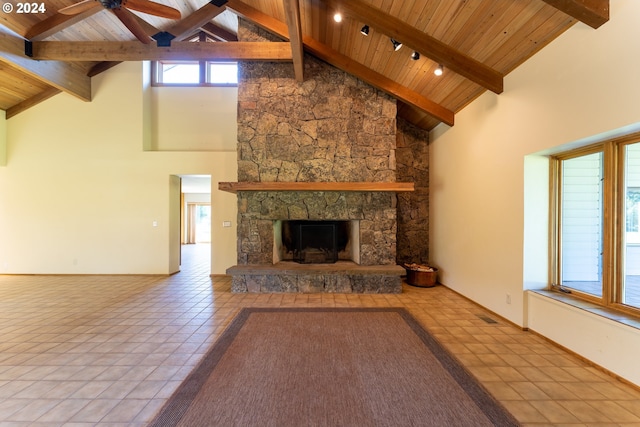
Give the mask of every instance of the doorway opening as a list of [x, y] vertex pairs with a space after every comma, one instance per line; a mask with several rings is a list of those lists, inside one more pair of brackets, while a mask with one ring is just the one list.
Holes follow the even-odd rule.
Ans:
[[181, 271], [188, 269], [205, 270], [209, 273], [211, 264], [211, 175], [181, 175], [180, 219]]

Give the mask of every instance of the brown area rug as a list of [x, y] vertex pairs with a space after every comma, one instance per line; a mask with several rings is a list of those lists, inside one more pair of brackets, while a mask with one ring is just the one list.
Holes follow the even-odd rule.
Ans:
[[239, 313], [200, 364], [181, 385], [153, 421], [152, 426], [485, 426], [516, 426], [518, 422], [403, 308], [344, 309], [322, 308], [244, 308]]

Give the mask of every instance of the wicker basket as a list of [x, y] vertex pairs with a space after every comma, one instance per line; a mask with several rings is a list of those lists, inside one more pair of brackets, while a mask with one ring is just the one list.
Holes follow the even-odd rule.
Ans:
[[405, 267], [407, 274], [407, 282], [409, 285], [421, 287], [432, 287], [437, 285], [437, 268], [432, 268], [433, 271], [424, 271], [416, 270]]

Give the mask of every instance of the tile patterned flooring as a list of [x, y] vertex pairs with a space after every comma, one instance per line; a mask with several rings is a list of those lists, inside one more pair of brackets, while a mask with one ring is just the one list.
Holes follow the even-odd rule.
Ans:
[[[145, 426], [224, 329], [239, 308], [250, 306], [341, 307], [404, 306], [455, 355], [524, 425], [621, 426], [640, 426], [640, 391], [614, 379], [531, 333], [523, 332], [442, 286], [427, 289], [404, 286], [402, 295], [299, 294], [230, 294], [230, 277], [208, 277], [208, 247], [201, 245], [184, 246], [182, 272], [172, 276], [60, 276], [0, 275], [0, 426]], [[481, 318], [495, 319], [498, 323], [488, 323]]]

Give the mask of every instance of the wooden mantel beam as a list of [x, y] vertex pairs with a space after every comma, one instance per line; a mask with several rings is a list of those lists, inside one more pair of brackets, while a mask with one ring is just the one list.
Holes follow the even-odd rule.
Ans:
[[218, 182], [218, 190], [235, 193], [238, 191], [345, 191], [368, 192], [410, 192], [415, 191], [414, 182]]
[[85, 101], [91, 101], [91, 82], [90, 77], [86, 76], [79, 68], [65, 62], [59, 61], [35, 61], [25, 55], [25, 43], [24, 39], [14, 36], [3, 30], [0, 25], [0, 63], [5, 63], [32, 77], [37, 79], [48, 85], [72, 95]]
[[227, 60], [231, 61], [244, 60], [267, 61], [293, 61], [289, 43], [283, 42], [243, 42], [209, 43], [172, 42], [170, 47], [158, 47], [154, 43], [146, 45], [137, 41], [125, 42], [69, 42], [42, 41], [33, 43], [33, 59], [42, 60], [79, 61], [130, 61], [153, 60]]
[[[362, 80], [404, 102], [422, 110], [439, 120], [451, 126], [454, 124], [454, 113], [442, 106], [424, 97], [420, 94], [355, 61], [348, 57], [308, 36], [303, 36], [303, 48], [318, 58]], [[230, 0], [227, 4], [228, 9], [272, 33], [284, 38], [288, 38], [288, 30], [285, 24], [263, 13], [239, 0]]]
[[609, 0], [543, 0], [544, 2], [569, 15], [595, 29], [598, 28], [609, 20]]

